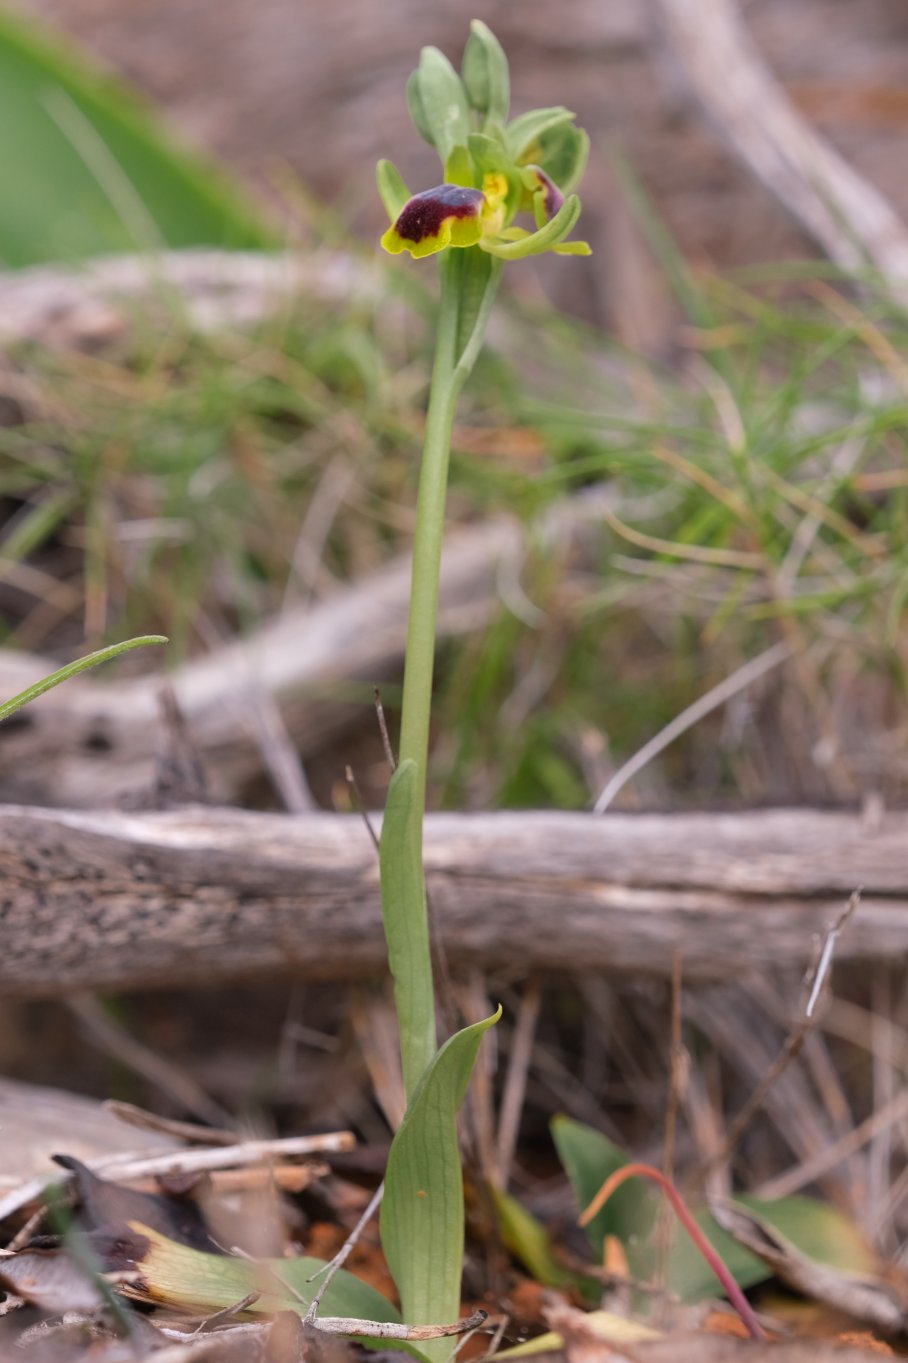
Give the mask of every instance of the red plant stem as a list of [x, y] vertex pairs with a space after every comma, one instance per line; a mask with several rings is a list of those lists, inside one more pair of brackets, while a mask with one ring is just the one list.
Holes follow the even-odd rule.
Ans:
[[721, 1258], [699, 1227], [676, 1187], [659, 1169], [643, 1163], [632, 1163], [617, 1170], [605, 1181], [594, 1198], [579, 1218], [580, 1225], [586, 1226], [601, 1209], [617, 1188], [631, 1177], [643, 1176], [658, 1184], [666, 1196], [681, 1224], [716, 1276], [730, 1301], [754, 1339], [765, 1340], [766, 1335], [746, 1297]]

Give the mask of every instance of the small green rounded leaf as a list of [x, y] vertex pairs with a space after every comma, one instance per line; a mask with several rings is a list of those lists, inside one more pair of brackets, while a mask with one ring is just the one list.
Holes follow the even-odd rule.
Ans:
[[471, 34], [466, 45], [462, 66], [462, 78], [468, 99], [473, 108], [489, 122], [504, 124], [509, 110], [510, 88], [508, 62], [502, 46], [486, 24], [479, 20], [472, 20]]
[[445, 164], [456, 147], [466, 145], [470, 129], [467, 97], [461, 80], [448, 59], [437, 48], [427, 47], [422, 50], [419, 66], [408, 84], [408, 100], [413, 121], [424, 138], [436, 147]]
[[392, 222], [397, 219], [411, 195], [397, 168], [388, 159], [383, 159], [378, 162], [376, 169], [376, 180], [378, 191], [388, 215]]
[[435, 140], [422, 99], [420, 75], [420, 69], [411, 72], [407, 85], [407, 99], [410, 116], [418, 132], [429, 145], [436, 146]]

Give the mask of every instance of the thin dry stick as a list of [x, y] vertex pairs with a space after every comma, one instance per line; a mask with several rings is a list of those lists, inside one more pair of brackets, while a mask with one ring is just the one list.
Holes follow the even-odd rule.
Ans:
[[106, 1100], [102, 1105], [110, 1113], [128, 1125], [168, 1134], [188, 1142], [205, 1145], [236, 1145], [238, 1141], [237, 1131], [167, 1118], [146, 1110], [136, 1105], [119, 1100]]
[[303, 764], [274, 695], [261, 685], [253, 684], [249, 686], [247, 712], [257, 738], [264, 765], [278, 794], [289, 812], [300, 813], [316, 810], [317, 805], [307, 780]]
[[230, 1120], [230, 1115], [222, 1106], [211, 1099], [190, 1075], [131, 1036], [103, 1007], [94, 995], [83, 993], [71, 995], [63, 1001], [68, 1010], [76, 1017], [91, 1041], [102, 1051], [145, 1079], [202, 1120], [221, 1125]]
[[893, 1125], [908, 1118], [908, 1090], [902, 1089], [886, 1106], [873, 1113], [839, 1141], [820, 1150], [811, 1158], [766, 1182], [755, 1191], [763, 1199], [774, 1200], [786, 1197], [818, 1179], [838, 1164], [851, 1157], [888, 1125]]
[[[293, 1137], [271, 1140], [250, 1140], [236, 1145], [202, 1150], [187, 1150], [144, 1156], [128, 1153], [85, 1160], [85, 1165], [95, 1173], [115, 1182], [131, 1182], [135, 1180], [249, 1165], [270, 1160], [326, 1152], [343, 1152], [353, 1149], [356, 1142], [351, 1132], [342, 1131], [307, 1137]], [[67, 1171], [52, 1181], [45, 1177], [36, 1178], [0, 1197], [0, 1221], [20, 1208], [44, 1196], [49, 1185], [55, 1187], [70, 1180], [71, 1174]]]
[[517, 1140], [520, 1119], [524, 1102], [527, 1078], [540, 1007], [541, 991], [538, 982], [534, 980], [528, 984], [522, 995], [512, 1036], [507, 1070], [501, 1102], [495, 1154], [495, 1166], [500, 1188], [506, 1190]]
[[328, 1263], [309, 1279], [310, 1282], [324, 1274], [324, 1280], [312, 1299], [305, 1318], [306, 1323], [315, 1324], [321, 1301], [331, 1282], [343, 1265], [358, 1242], [366, 1226], [380, 1206], [384, 1192], [384, 1182], [382, 1180], [356, 1224], [353, 1228], [339, 1251]]
[[374, 704], [385, 756], [392, 775], [396, 768], [396, 761], [391, 743], [380, 690], [376, 685], [374, 689]]
[[857, 889], [851, 896], [845, 908], [825, 938], [814, 973], [810, 994], [800, 1023], [787, 1037], [780, 1052], [748, 1100], [729, 1126], [724, 1145], [708, 1163], [700, 1176], [705, 1177], [714, 1167], [727, 1161], [736, 1147], [744, 1131], [764, 1103], [768, 1092], [802, 1049], [809, 1033], [817, 1023], [816, 1006], [828, 982], [836, 942], [859, 904], [861, 892]]
[[621, 789], [651, 761], [680, 736], [706, 716], [787, 659], [793, 651], [786, 641], [774, 645], [738, 669], [691, 704], [649, 741], [612, 776], [599, 795], [594, 806], [594, 813], [601, 814], [607, 810]]
[[312, 1322], [315, 1328], [326, 1333], [336, 1335], [350, 1335], [374, 1338], [414, 1341], [423, 1341], [464, 1334], [479, 1328], [487, 1320], [487, 1313], [481, 1309], [459, 1321], [442, 1325], [413, 1325], [363, 1320], [347, 1317], [320, 1317]]
[[[677, 948], [672, 957], [671, 1003], [670, 1078], [666, 1109], [662, 1172], [667, 1182], [672, 1182], [674, 1177], [674, 1162], [678, 1114], [686, 1082], [687, 1058], [682, 1039], [682, 981], [683, 955]], [[664, 1284], [668, 1257], [671, 1244], [671, 1214], [669, 1208], [665, 1207], [660, 1221], [659, 1232], [659, 1259], [658, 1284]]]
[[380, 841], [365, 807], [362, 797], [352, 766], [347, 764], [345, 768], [345, 779], [352, 795], [354, 807], [359, 813], [377, 855], [380, 851]]

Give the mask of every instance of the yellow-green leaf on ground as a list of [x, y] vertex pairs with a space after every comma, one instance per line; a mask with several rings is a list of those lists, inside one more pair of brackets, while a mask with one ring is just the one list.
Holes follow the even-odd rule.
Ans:
[[[130, 1236], [117, 1237], [111, 1267], [139, 1269], [142, 1287], [132, 1295], [209, 1314], [236, 1304], [255, 1291], [262, 1295], [248, 1308], [250, 1312], [270, 1314], [288, 1310], [304, 1316], [321, 1280], [309, 1281], [324, 1265], [324, 1260], [308, 1257], [256, 1261], [201, 1252], [177, 1243], [138, 1222], [129, 1222]], [[401, 1317], [392, 1303], [372, 1287], [344, 1269], [338, 1272], [326, 1290], [320, 1307], [321, 1315], [350, 1316], [365, 1320], [399, 1322]]]
[[[582, 1314], [582, 1319], [589, 1332], [603, 1342], [618, 1345], [653, 1340], [663, 1337], [659, 1332], [643, 1324], [608, 1311], [599, 1310]], [[564, 1343], [562, 1335], [556, 1331], [550, 1331], [533, 1339], [496, 1353], [495, 1359], [521, 1358], [562, 1350]]]
[[538, 1283], [550, 1287], [561, 1287], [574, 1282], [574, 1276], [555, 1259], [547, 1229], [523, 1205], [502, 1190], [494, 1189], [493, 1195], [502, 1242]]

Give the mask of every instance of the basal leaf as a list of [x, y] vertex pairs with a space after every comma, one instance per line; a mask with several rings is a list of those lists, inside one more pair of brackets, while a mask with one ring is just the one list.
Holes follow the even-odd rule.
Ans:
[[502, 1240], [506, 1248], [521, 1262], [537, 1283], [556, 1288], [575, 1283], [575, 1277], [555, 1259], [546, 1228], [518, 1201], [499, 1189], [493, 1189], [493, 1196]]
[[[877, 1264], [853, 1222], [831, 1207], [815, 1199], [798, 1195], [769, 1202], [746, 1194], [735, 1197], [735, 1201], [754, 1212], [769, 1226], [777, 1230], [804, 1256], [849, 1272], [872, 1273]], [[667, 1286], [686, 1301], [697, 1301], [715, 1294], [717, 1281], [708, 1266], [692, 1246], [682, 1230], [676, 1228], [667, 1265]], [[710, 1213], [704, 1209], [697, 1213], [696, 1220], [710, 1241], [720, 1254], [738, 1284], [745, 1289], [766, 1280], [773, 1274], [763, 1261], [720, 1228]]]
[[[269, 1259], [258, 1262], [231, 1256], [204, 1253], [180, 1244], [137, 1222], [130, 1222], [131, 1238], [119, 1237], [115, 1249], [121, 1260], [139, 1269], [142, 1284], [141, 1295], [155, 1301], [208, 1313], [234, 1305], [256, 1290], [262, 1294], [248, 1307], [249, 1312], [269, 1314], [289, 1310], [304, 1316], [320, 1281], [308, 1281], [325, 1263], [317, 1258]], [[394, 1305], [372, 1287], [345, 1270], [339, 1270], [324, 1294], [319, 1312], [324, 1315], [350, 1316], [366, 1320], [397, 1322], [401, 1319]]]
[[[438, 1052], [416, 1089], [389, 1152], [381, 1217], [382, 1247], [400, 1294], [403, 1314], [408, 1324], [441, 1324], [456, 1320], [459, 1314], [464, 1234], [463, 1183], [455, 1119], [470, 1077], [482, 1035], [501, 1015], [500, 1007], [494, 1015], [466, 1028], [450, 1038]], [[422, 1343], [421, 1350], [430, 1360], [445, 1360], [451, 1351], [451, 1341], [444, 1339]]]
[[[589, 1204], [607, 1178], [630, 1161], [626, 1153], [600, 1132], [589, 1126], [559, 1114], [551, 1121], [551, 1132], [559, 1157], [573, 1188], [580, 1211]], [[601, 1260], [605, 1236], [615, 1235], [630, 1252], [647, 1238], [654, 1223], [659, 1203], [658, 1194], [640, 1181], [631, 1181], [620, 1187], [585, 1229], [594, 1253]]]

